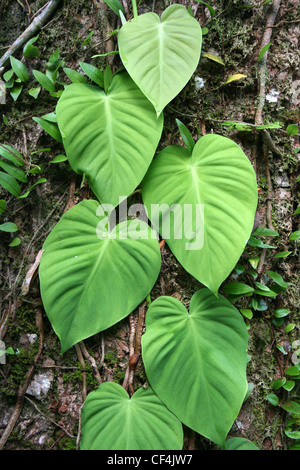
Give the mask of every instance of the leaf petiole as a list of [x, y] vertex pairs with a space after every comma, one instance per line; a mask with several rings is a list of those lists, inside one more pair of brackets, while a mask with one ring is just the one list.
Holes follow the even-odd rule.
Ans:
[[138, 17], [137, 5], [136, 0], [132, 0], [132, 5], [133, 15], [135, 19]]

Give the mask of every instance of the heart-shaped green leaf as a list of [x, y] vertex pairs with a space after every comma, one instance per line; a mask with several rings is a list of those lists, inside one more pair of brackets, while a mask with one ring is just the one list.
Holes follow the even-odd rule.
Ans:
[[142, 338], [142, 355], [148, 380], [152, 388], [165, 405], [187, 426], [223, 447], [226, 436], [238, 414], [247, 390], [246, 370], [248, 333], [241, 315], [223, 296], [217, 298], [207, 289], [201, 289], [194, 294], [191, 300], [189, 313], [180, 301], [172, 297], [161, 297], [152, 302], [146, 316], [146, 332]]
[[99, 87], [82, 83], [74, 83], [68, 86], [59, 100], [56, 111], [58, 124], [63, 138], [63, 142], [69, 162], [74, 171], [80, 174], [85, 174], [97, 198], [103, 203], [118, 205], [121, 197], [127, 197], [137, 186], [144, 176], [150, 164], [161, 136], [163, 124], [163, 117], [157, 118], [152, 106], [125, 71], [114, 76], [107, 94]]
[[136, 83], [153, 105], [159, 115], [167, 104], [180, 92], [190, 79], [198, 64], [201, 50], [202, 36], [201, 28], [196, 19], [192, 18], [186, 8], [181, 5], [174, 4], [168, 7], [160, 17], [154, 13], [145, 13], [125, 23], [118, 34], [118, 41], [120, 56], [125, 68]]
[[[174, 255], [186, 270], [207, 287], [216, 293], [222, 282], [227, 278], [239, 259], [249, 239], [253, 225], [257, 203], [257, 187], [255, 174], [250, 162], [239, 146], [228, 138], [217, 135], [209, 134], [200, 138], [191, 153], [184, 147], [172, 145], [162, 150], [152, 163], [144, 179], [142, 189], [143, 200], [153, 226], [167, 242]], [[168, 219], [174, 213], [174, 223]]]
[[183, 445], [183, 439], [182, 424], [163, 404], [150, 388], [137, 390], [130, 399], [123, 387], [112, 382], [105, 382], [97, 389], [89, 394], [82, 409], [82, 436], [80, 446], [81, 450], [181, 450]]
[[122, 222], [110, 231], [106, 228], [106, 218], [99, 218], [98, 213], [102, 216], [103, 212], [97, 201], [89, 200], [80, 203], [66, 212], [47, 238], [43, 246], [44, 252], [41, 259], [40, 270], [41, 293], [45, 309], [53, 328], [60, 339], [63, 352], [79, 341], [110, 327], [132, 312], [146, 297], [152, 288], [159, 274], [161, 262], [159, 245], [148, 225], [143, 222], [135, 220]]
[[231, 450], [229, 451], [236, 450], [245, 450], [247, 451], [252, 450], [259, 450], [259, 448], [254, 444], [250, 441], [244, 438], [231, 438], [226, 441], [225, 446], [225, 450]]

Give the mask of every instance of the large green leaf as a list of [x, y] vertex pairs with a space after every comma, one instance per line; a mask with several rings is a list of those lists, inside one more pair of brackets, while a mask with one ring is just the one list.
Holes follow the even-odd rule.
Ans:
[[123, 387], [112, 382], [102, 383], [99, 388], [89, 394], [82, 409], [82, 434], [80, 446], [81, 450], [181, 450], [183, 445], [182, 423], [167, 409], [153, 392], [151, 388], [137, 390], [130, 399]]
[[43, 246], [44, 252], [41, 259], [40, 272], [41, 292], [45, 310], [54, 329], [60, 339], [63, 352], [79, 341], [91, 336], [113, 325], [133, 311], [145, 298], [152, 288], [159, 274], [161, 262], [159, 244], [147, 224], [135, 220], [122, 222], [110, 231], [106, 226], [106, 218], [97, 216], [101, 207], [97, 201], [89, 200], [80, 203], [66, 212], [47, 238]]
[[196, 19], [192, 18], [186, 8], [181, 5], [174, 4], [170, 6], [162, 13], [161, 18], [155, 13], [145, 13], [125, 23], [118, 34], [118, 41], [120, 56], [123, 63], [129, 74], [153, 105], [158, 116], [167, 104], [180, 92], [190, 79], [198, 64], [201, 50], [202, 36], [201, 28]]
[[229, 451], [236, 450], [244, 450], [248, 451], [253, 450], [259, 450], [259, 448], [254, 444], [250, 441], [244, 438], [240, 438], [236, 437], [238, 438], [231, 438], [225, 441], [225, 450], [231, 450]]
[[223, 296], [217, 298], [207, 289], [201, 289], [194, 294], [191, 300], [189, 314], [181, 302], [175, 298], [163, 296], [152, 302], [146, 316], [146, 332], [142, 338], [142, 355], [147, 377], [152, 388], [165, 405], [187, 426], [223, 447], [226, 436], [238, 414], [247, 390], [246, 370], [248, 333], [241, 315]]
[[[239, 146], [228, 138], [217, 135], [209, 134], [199, 139], [191, 153], [184, 147], [173, 145], [163, 149], [151, 165], [142, 184], [142, 196], [150, 219], [155, 229], [159, 231], [178, 260], [187, 271], [215, 293], [223, 281], [227, 278], [239, 259], [249, 239], [253, 225], [257, 203], [257, 188], [255, 174], [250, 162]], [[169, 223], [170, 213], [174, 213], [174, 222]]]
[[81, 83], [74, 83], [67, 87], [59, 100], [56, 111], [58, 124], [61, 132], [68, 159], [73, 170], [80, 174], [85, 174], [96, 196], [102, 203], [119, 204], [119, 197], [127, 197], [137, 186], [144, 176], [150, 164], [161, 136], [163, 124], [163, 116], [158, 120], [152, 106], [125, 71], [114, 76], [107, 94], [100, 87]]

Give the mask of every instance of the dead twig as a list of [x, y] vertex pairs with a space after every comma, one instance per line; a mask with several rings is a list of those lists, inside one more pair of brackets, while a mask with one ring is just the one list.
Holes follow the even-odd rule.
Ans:
[[[255, 117], [255, 125], [263, 125], [263, 110], [265, 102], [266, 90], [265, 91], [266, 81], [266, 66], [268, 54], [268, 51], [266, 51], [258, 66], [258, 77], [259, 81], [258, 85], [259, 91], [259, 100], [257, 109]], [[271, 4], [270, 11], [267, 17], [267, 20], [265, 30], [261, 44], [260, 50], [270, 42], [272, 34], [272, 27], [274, 24], [275, 20], [280, 8], [281, 0], [274, 0]]]
[[[111, 31], [111, 27], [108, 19], [106, 3], [102, 0], [97, 1], [93, 0], [94, 5], [97, 10], [98, 21], [99, 23], [99, 28], [103, 35], [102, 38], [105, 43], [105, 52], [108, 53], [114, 51], [115, 45], [113, 36], [109, 35]], [[108, 65], [112, 66], [114, 61], [115, 57], [114, 55], [107, 55]]]
[[129, 364], [125, 376], [123, 384], [124, 388], [129, 390], [130, 395], [133, 395], [134, 391], [134, 376], [136, 367], [138, 362], [141, 355], [141, 340], [144, 329], [145, 323], [145, 318], [147, 307], [147, 302], [143, 302], [139, 308], [139, 312], [137, 321], [135, 321], [132, 314], [130, 315], [129, 320], [130, 331], [129, 338]]
[[0, 59], [0, 77], [3, 73], [6, 65], [10, 57], [18, 50], [35, 34], [45, 25], [48, 20], [53, 14], [58, 7], [61, 0], [52, 0], [47, 3], [41, 13], [35, 18], [34, 18], [30, 24], [26, 29], [15, 41], [9, 48], [6, 52]]
[[83, 372], [83, 381], [82, 396], [84, 402], [85, 400], [87, 395], [86, 380], [86, 370], [85, 372], [86, 365], [84, 359], [79, 343], [77, 343], [76, 345], [75, 343], [75, 348], [79, 362], [80, 362]]
[[134, 371], [131, 364], [132, 358], [134, 354], [134, 342], [135, 332], [136, 322], [132, 313], [129, 316], [129, 364], [126, 370], [125, 375], [122, 386], [131, 393], [133, 386], [132, 387], [134, 376]]
[[[266, 177], [268, 185], [267, 206], [266, 217], [267, 221], [267, 225], [269, 229], [274, 230], [274, 228], [272, 222], [272, 193], [273, 193], [271, 177], [269, 168], [268, 157], [268, 151], [266, 147], [264, 145], [264, 155], [265, 169]], [[261, 254], [257, 270], [259, 276], [263, 275], [263, 267], [268, 248], [263, 248]], [[269, 237], [266, 244], [270, 244], [272, 237]]]
[[97, 366], [95, 359], [89, 354], [83, 341], [82, 340], [79, 344], [80, 348], [85, 359], [87, 359], [90, 363], [92, 370], [93, 375], [99, 384], [103, 383], [99, 372]]
[[70, 438], [74, 438], [74, 436], [68, 432], [65, 428], [58, 423], [56, 422], [48, 416], [45, 415], [38, 407], [29, 397], [25, 396], [25, 397], [28, 402], [32, 404], [32, 405], [39, 414], [44, 418], [49, 421], [57, 427], [58, 427], [63, 430], [63, 432], [69, 436]]
[[[258, 66], [258, 73], [259, 83], [258, 81], [259, 98], [258, 105], [255, 116], [255, 125], [263, 125], [263, 111], [265, 102], [266, 90], [267, 63], [268, 51], [266, 51]], [[272, 185], [268, 161], [268, 152], [267, 148], [271, 148], [276, 153], [281, 155], [281, 153], [273, 143], [270, 134], [266, 132], [263, 132], [263, 149], [265, 168], [266, 175], [268, 183], [267, 221], [268, 228], [273, 229], [271, 218], [272, 204]], [[274, 0], [271, 5], [268, 16], [264, 33], [261, 44], [261, 49], [270, 42], [272, 34], [272, 26], [273, 26], [281, 4], [281, 0]], [[266, 255], [266, 249], [263, 248], [257, 270], [259, 275], [261, 276], [263, 272], [263, 267]]]

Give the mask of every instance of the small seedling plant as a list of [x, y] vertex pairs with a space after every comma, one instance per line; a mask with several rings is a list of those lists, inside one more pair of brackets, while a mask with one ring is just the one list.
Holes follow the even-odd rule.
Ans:
[[[88, 395], [82, 410], [82, 431], [80, 448], [84, 450], [180, 450], [183, 446], [183, 424], [209, 439], [223, 449], [257, 448], [244, 439], [226, 439], [246, 395], [248, 387], [246, 374], [248, 335], [243, 317], [228, 299], [218, 293], [220, 286], [233, 270], [250, 238], [257, 204], [257, 187], [255, 174], [250, 162], [240, 147], [230, 139], [214, 134], [205, 135], [195, 143], [187, 127], [177, 120], [184, 145], [171, 145], [156, 153], [164, 127], [163, 111], [185, 86], [195, 71], [200, 58], [202, 37], [201, 26], [185, 7], [175, 4], [168, 7], [160, 17], [154, 13], [139, 14], [133, 1], [133, 19], [124, 22], [117, 36], [119, 53], [124, 69], [113, 73], [108, 66], [104, 73], [86, 63], [80, 66], [93, 82], [88, 84], [85, 77], [66, 69], [72, 83], [61, 93], [52, 122], [63, 143], [68, 161], [76, 173], [85, 175], [94, 194], [94, 199], [82, 201], [65, 213], [45, 241], [39, 272], [42, 297], [46, 313], [61, 343], [62, 354], [77, 343], [112, 326], [129, 315], [149, 296], [161, 270], [160, 239], [164, 239], [182, 267], [204, 286], [190, 298], [189, 310], [175, 297], [162, 296], [148, 302], [145, 331], [142, 337], [142, 358], [149, 385], [130, 394], [119, 384], [107, 381]], [[146, 218], [115, 220], [115, 210], [140, 186]], [[44, 78], [35, 74], [40, 81]]]

